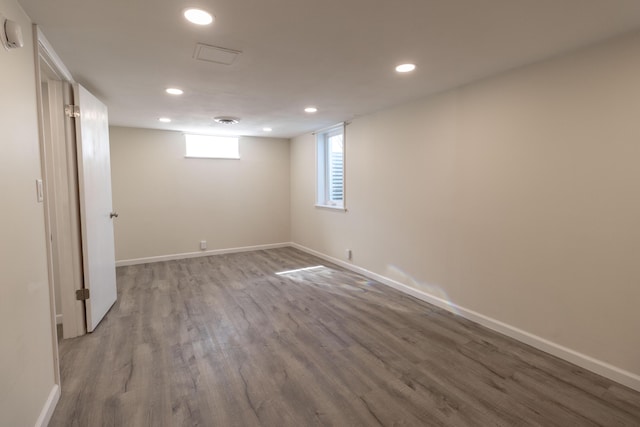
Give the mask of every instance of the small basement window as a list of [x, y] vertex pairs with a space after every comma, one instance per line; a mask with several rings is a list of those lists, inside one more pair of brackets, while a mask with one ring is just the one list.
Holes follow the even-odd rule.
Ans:
[[239, 150], [239, 137], [234, 137], [203, 135], [185, 134], [185, 138], [186, 152], [185, 157], [190, 158], [202, 158], [225, 159], [240, 159]]
[[344, 124], [342, 123], [331, 128], [316, 133], [316, 159], [317, 163], [316, 190], [316, 206], [340, 209], [344, 210], [345, 206], [344, 200], [345, 186], [344, 178], [345, 166], [345, 155]]

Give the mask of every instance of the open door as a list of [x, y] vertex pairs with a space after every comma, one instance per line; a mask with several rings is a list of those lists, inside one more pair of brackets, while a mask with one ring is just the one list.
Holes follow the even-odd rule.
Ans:
[[66, 107], [76, 111], [68, 111], [76, 117], [75, 121], [80, 209], [84, 279], [84, 290], [77, 292], [80, 298], [85, 300], [87, 332], [93, 331], [117, 299], [115, 265], [115, 260], [113, 218], [118, 215], [113, 212], [112, 203], [108, 115], [106, 106], [80, 85], [73, 84], [74, 106]]

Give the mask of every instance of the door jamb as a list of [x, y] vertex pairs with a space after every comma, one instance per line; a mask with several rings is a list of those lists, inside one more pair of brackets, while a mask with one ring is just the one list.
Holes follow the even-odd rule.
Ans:
[[[45, 192], [44, 202], [46, 243], [47, 253], [47, 261], [50, 307], [50, 317], [52, 341], [54, 372], [54, 382], [59, 388], [61, 385], [61, 379], [59, 363], [55, 299], [52, 247], [51, 242], [51, 226], [49, 204], [49, 192], [47, 190], [47, 180], [45, 179], [43, 185]], [[43, 101], [41, 85], [40, 48], [40, 36], [42, 33], [34, 23], [33, 28], [35, 80], [37, 105], [39, 143], [42, 175], [47, 177], [47, 151], [44, 143], [45, 139], [43, 121], [44, 114], [43, 109]]]
[[[36, 95], [38, 108], [38, 125], [39, 143], [41, 158], [41, 166], [43, 174], [45, 195], [44, 199], [45, 227], [47, 245], [47, 260], [50, 301], [51, 335], [53, 351], [54, 377], [55, 384], [61, 387], [61, 379], [59, 363], [57, 326], [56, 321], [55, 294], [55, 275], [52, 237], [53, 227], [57, 227], [52, 221], [52, 206], [50, 202], [54, 196], [53, 183], [49, 182], [52, 175], [49, 165], [52, 154], [46, 143], [45, 122], [43, 104], [42, 80], [43, 72], [41, 65], [42, 60], [56, 75], [59, 81], [73, 83], [74, 79], [38, 26], [34, 24], [33, 28]], [[61, 282], [60, 293], [69, 292], [74, 292], [72, 288], [78, 286], [82, 287], [82, 281], [78, 284], [70, 283], [65, 285]], [[80, 259], [76, 260], [82, 269], [82, 255], [80, 250]], [[78, 318], [78, 310], [74, 310], [74, 313], [66, 313]], [[82, 312], [82, 324], [84, 324], [84, 312]], [[85, 329], [81, 334], [87, 333]]]

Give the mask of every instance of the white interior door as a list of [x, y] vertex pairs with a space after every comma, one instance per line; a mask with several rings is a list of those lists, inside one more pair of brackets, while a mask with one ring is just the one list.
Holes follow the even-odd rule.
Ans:
[[87, 332], [93, 331], [117, 299], [115, 265], [112, 198], [111, 185], [108, 115], [106, 106], [83, 87], [74, 84], [74, 104], [79, 107], [79, 116], [76, 120], [76, 128], [79, 188], [84, 276], [85, 289], [89, 289], [89, 295], [85, 302], [86, 312]]

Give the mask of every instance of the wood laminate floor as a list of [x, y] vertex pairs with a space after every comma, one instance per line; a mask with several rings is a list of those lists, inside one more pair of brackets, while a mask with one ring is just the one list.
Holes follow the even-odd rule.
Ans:
[[[93, 334], [61, 342], [62, 395], [50, 426], [374, 426], [640, 426], [640, 394], [620, 385], [396, 291], [291, 248], [206, 257], [117, 268], [119, 300]], [[321, 266], [283, 274], [276, 272]]]

